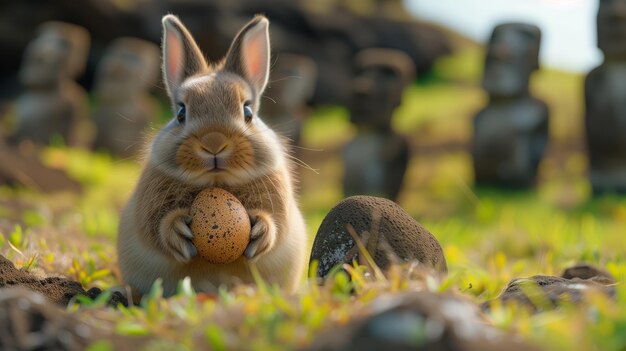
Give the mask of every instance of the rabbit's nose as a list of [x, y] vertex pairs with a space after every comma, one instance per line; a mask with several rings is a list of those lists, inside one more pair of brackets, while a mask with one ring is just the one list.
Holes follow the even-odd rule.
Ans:
[[228, 145], [228, 138], [224, 134], [217, 132], [211, 132], [204, 135], [201, 139], [201, 145], [204, 150], [214, 155], [218, 154], [225, 149]]

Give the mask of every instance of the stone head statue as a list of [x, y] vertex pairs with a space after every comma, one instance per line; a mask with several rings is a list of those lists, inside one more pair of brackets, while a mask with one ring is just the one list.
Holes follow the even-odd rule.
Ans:
[[95, 91], [101, 103], [118, 103], [126, 101], [130, 101], [149, 90], [156, 82], [158, 78], [160, 55], [157, 45], [150, 42], [134, 38], [118, 38], [107, 49], [96, 71]]
[[314, 60], [304, 55], [286, 53], [282, 53], [278, 55], [276, 63], [272, 68], [272, 77], [269, 88], [266, 91], [265, 95], [274, 101], [264, 102], [264, 112], [263, 117], [295, 112], [303, 106], [312, 96], [314, 92], [317, 75], [317, 66]]
[[132, 38], [119, 38], [108, 47], [96, 70], [95, 92], [97, 97], [98, 105], [91, 115], [97, 128], [96, 137], [92, 146], [96, 149], [102, 149], [123, 157], [129, 157], [137, 155], [143, 146], [145, 131], [148, 127], [150, 122], [156, 118], [158, 104], [149, 93], [150, 88], [155, 84], [159, 74], [160, 54], [157, 45], [140, 39]]
[[263, 95], [268, 98], [263, 104], [261, 115], [276, 131], [292, 140], [294, 144], [299, 144], [301, 126], [306, 114], [306, 104], [313, 97], [317, 81], [317, 65], [314, 60], [306, 56], [289, 53], [280, 53], [271, 71], [271, 76], [268, 88]]
[[86, 29], [72, 24], [61, 22], [46, 22], [39, 27], [35, 37], [26, 48], [18, 77], [24, 88], [16, 102], [15, 127], [10, 139], [10, 143], [20, 143], [26, 139], [38, 144], [47, 144], [56, 137], [62, 137], [67, 145], [76, 146], [83, 146], [89, 143], [91, 127], [87, 114], [88, 109], [86, 91], [73, 80], [83, 73], [91, 39]]
[[506, 23], [495, 26], [488, 44], [483, 81], [483, 88], [493, 97], [513, 97], [527, 94], [531, 73], [539, 68], [539, 52], [541, 37], [541, 30], [536, 25], [521, 23]]
[[61, 22], [46, 22], [38, 28], [36, 37], [27, 46], [19, 73], [20, 82], [28, 89], [53, 89], [62, 79], [75, 79], [84, 71], [90, 40], [88, 32], [80, 26]]
[[626, 0], [600, 0], [599, 9], [597, 15], [597, 24], [598, 46], [603, 52], [606, 60], [610, 61], [614, 60], [619, 61], [626, 60]]
[[376, 48], [364, 49], [356, 55], [354, 62], [355, 73], [354, 78], [352, 96], [349, 107], [352, 122], [358, 126], [366, 126], [385, 129], [389, 129], [393, 112], [400, 104], [404, 88], [415, 78], [415, 68], [413, 62], [408, 55], [398, 50]]

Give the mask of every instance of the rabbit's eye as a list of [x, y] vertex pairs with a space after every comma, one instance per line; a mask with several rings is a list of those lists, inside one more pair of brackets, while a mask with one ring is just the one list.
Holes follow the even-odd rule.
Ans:
[[250, 105], [251, 103], [248, 101], [244, 103], [244, 107], [243, 108], [245, 121], [248, 123], [250, 122], [253, 116], [253, 112]]
[[178, 104], [179, 108], [177, 112], [177, 119], [180, 124], [184, 124], [184, 123], [186, 119], [186, 109], [184, 104]]

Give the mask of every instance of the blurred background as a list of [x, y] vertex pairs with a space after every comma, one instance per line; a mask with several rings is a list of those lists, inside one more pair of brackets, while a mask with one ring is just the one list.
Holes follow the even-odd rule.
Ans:
[[[296, 156], [308, 166], [298, 167], [302, 200], [316, 224], [331, 205], [343, 198], [350, 166], [355, 174], [366, 172], [362, 161], [345, 150], [351, 141], [371, 143], [357, 138], [373, 127], [384, 135], [370, 145], [396, 140], [398, 148], [377, 156], [379, 168], [390, 168], [385, 162], [398, 164], [395, 176], [382, 174], [379, 183], [392, 179], [399, 187], [389, 195], [416, 217], [439, 218], [474, 208], [480, 201], [482, 188], [476, 188], [472, 157], [475, 116], [492, 100], [483, 89], [486, 46], [496, 25], [507, 22], [522, 22], [540, 27], [539, 70], [530, 69], [529, 94], [547, 106], [549, 136], [535, 173], [531, 165], [527, 188], [549, 203], [572, 209], [591, 197], [584, 131], [584, 75], [603, 61], [596, 39], [597, 0], [478, 0], [473, 2], [417, 0], [290, 1], [274, 0], [242, 1], [156, 0], [21, 1], [0, 4], [0, 106], [3, 135], [15, 146], [21, 143], [10, 136], [20, 129], [20, 111], [21, 95], [38, 91], [19, 78], [26, 65], [25, 51], [30, 42], [42, 34], [41, 24], [50, 21], [61, 21], [84, 27], [89, 35], [89, 44], [80, 73], [67, 76], [86, 92], [86, 117], [76, 118], [76, 146], [114, 155], [113, 160], [134, 159], [144, 138], [172, 116], [160, 81], [149, 70], [133, 69], [145, 86], [135, 88], [149, 93], [140, 100], [114, 102], [106, 96], [106, 77], [114, 77], [116, 73], [103, 74], [115, 40], [124, 37], [137, 38], [156, 45], [160, 44], [162, 14], [177, 13], [210, 59], [221, 59], [236, 31], [255, 13], [266, 13], [272, 24], [273, 73], [266, 96], [263, 116], [276, 130], [294, 140]], [[121, 138], [97, 120], [120, 117], [115, 106], [150, 106], [137, 113], [142, 128], [135, 134]], [[390, 86], [374, 98], [359, 100], [358, 77], [370, 74], [373, 84], [381, 88], [385, 73], [397, 78], [398, 94]], [[378, 124], [357, 119], [359, 108], [383, 120]], [[154, 54], [154, 47], [140, 50], [131, 45], [137, 61]], [[384, 56], [390, 52], [369, 52], [357, 60], [358, 54], [373, 48], [399, 52], [405, 56]], [[120, 147], [96, 140], [112, 133], [113, 143], [133, 141]], [[68, 135], [43, 141], [71, 146]], [[533, 60], [532, 53], [522, 54], [521, 66]], [[122, 79], [107, 89], [115, 91], [130, 79]], [[370, 185], [374, 194], [383, 194], [374, 181]], [[389, 70], [374, 73], [368, 67], [385, 67]], [[140, 66], [150, 66], [148, 57]], [[130, 77], [132, 68], [121, 77]]]
[[[262, 99], [261, 119], [288, 139], [298, 180], [299, 198], [311, 246], [322, 221], [337, 202], [352, 194], [369, 194], [393, 199], [440, 241], [450, 274], [441, 284], [429, 288], [457, 292], [482, 302], [496, 298], [512, 278], [559, 274], [565, 268], [582, 261], [604, 268], [621, 283], [626, 277], [626, 76], [626, 0], [21, 0], [0, 2], [0, 254], [26, 270], [37, 268], [77, 280], [85, 287], [111, 288], [121, 283], [115, 244], [120, 214], [137, 183], [150, 137], [175, 116], [164, 90], [160, 70], [161, 17], [169, 12], [179, 16], [210, 61], [222, 59], [237, 31], [258, 12], [269, 17], [272, 48], [271, 77]], [[490, 318], [500, 328], [518, 331], [549, 349], [624, 350], [626, 293], [616, 284], [617, 304], [595, 300], [592, 309], [575, 309], [568, 304], [534, 318], [516, 308], [497, 311]], [[344, 322], [355, 313], [328, 303], [303, 321], [312, 329], [325, 324], [325, 312]], [[268, 321], [272, 342], [279, 342], [285, 334], [301, 335], [300, 329], [283, 329], [278, 318], [258, 305], [260, 320]], [[141, 323], [117, 317], [135, 336], [145, 321], [165, 321], [140, 314]], [[247, 320], [246, 339], [258, 332], [256, 319]], [[368, 289], [360, 301], [346, 299], [350, 308], [374, 297]], [[388, 285], [391, 290], [413, 288], [394, 278]], [[303, 295], [300, 300], [305, 312], [318, 301]], [[214, 328], [202, 333], [184, 333], [185, 337], [212, 337]], [[346, 292], [353, 289], [337, 278], [337, 287]], [[144, 330], [166, 330], [160, 322]]]
[[417, 18], [438, 23], [455, 30], [479, 42], [485, 42], [496, 24], [512, 21], [533, 23], [543, 30], [542, 47], [540, 55], [541, 63], [547, 66], [569, 71], [585, 73], [601, 63], [603, 53], [597, 48], [596, 31], [596, 14], [598, 7], [598, 1], [590, 0], [533, 0], [525, 1], [503, 0], [480, 0], [469, 3], [461, 3], [451, 0], [436, 1], [412, 0], [404, 1], [408, 11]]

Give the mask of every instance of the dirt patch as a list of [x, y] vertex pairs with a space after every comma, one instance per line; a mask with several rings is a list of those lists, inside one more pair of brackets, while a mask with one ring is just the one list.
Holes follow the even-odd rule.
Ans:
[[0, 350], [83, 350], [96, 341], [106, 342], [113, 350], [136, 350], [147, 343], [147, 337], [133, 337], [116, 335], [99, 327], [80, 320], [80, 314], [69, 314], [47, 300], [41, 294], [21, 288], [0, 288], [0, 319]]
[[[95, 287], [86, 291], [79, 282], [59, 277], [38, 278], [29, 272], [23, 269], [17, 269], [11, 261], [0, 255], [0, 288], [20, 287], [43, 294], [49, 301], [61, 306], [67, 306], [76, 295], [85, 295], [92, 299], [97, 298], [103, 291]], [[113, 306], [120, 304], [127, 305], [127, 300], [121, 293], [115, 292], [111, 297], [109, 304]]]
[[81, 187], [79, 183], [71, 178], [64, 172], [60, 170], [49, 168], [40, 161], [35, 153], [24, 153], [14, 148], [6, 146], [0, 140], [0, 184], [7, 184], [13, 186], [21, 186], [31, 188], [39, 191], [46, 192], [66, 191], [77, 192], [81, 192]]

